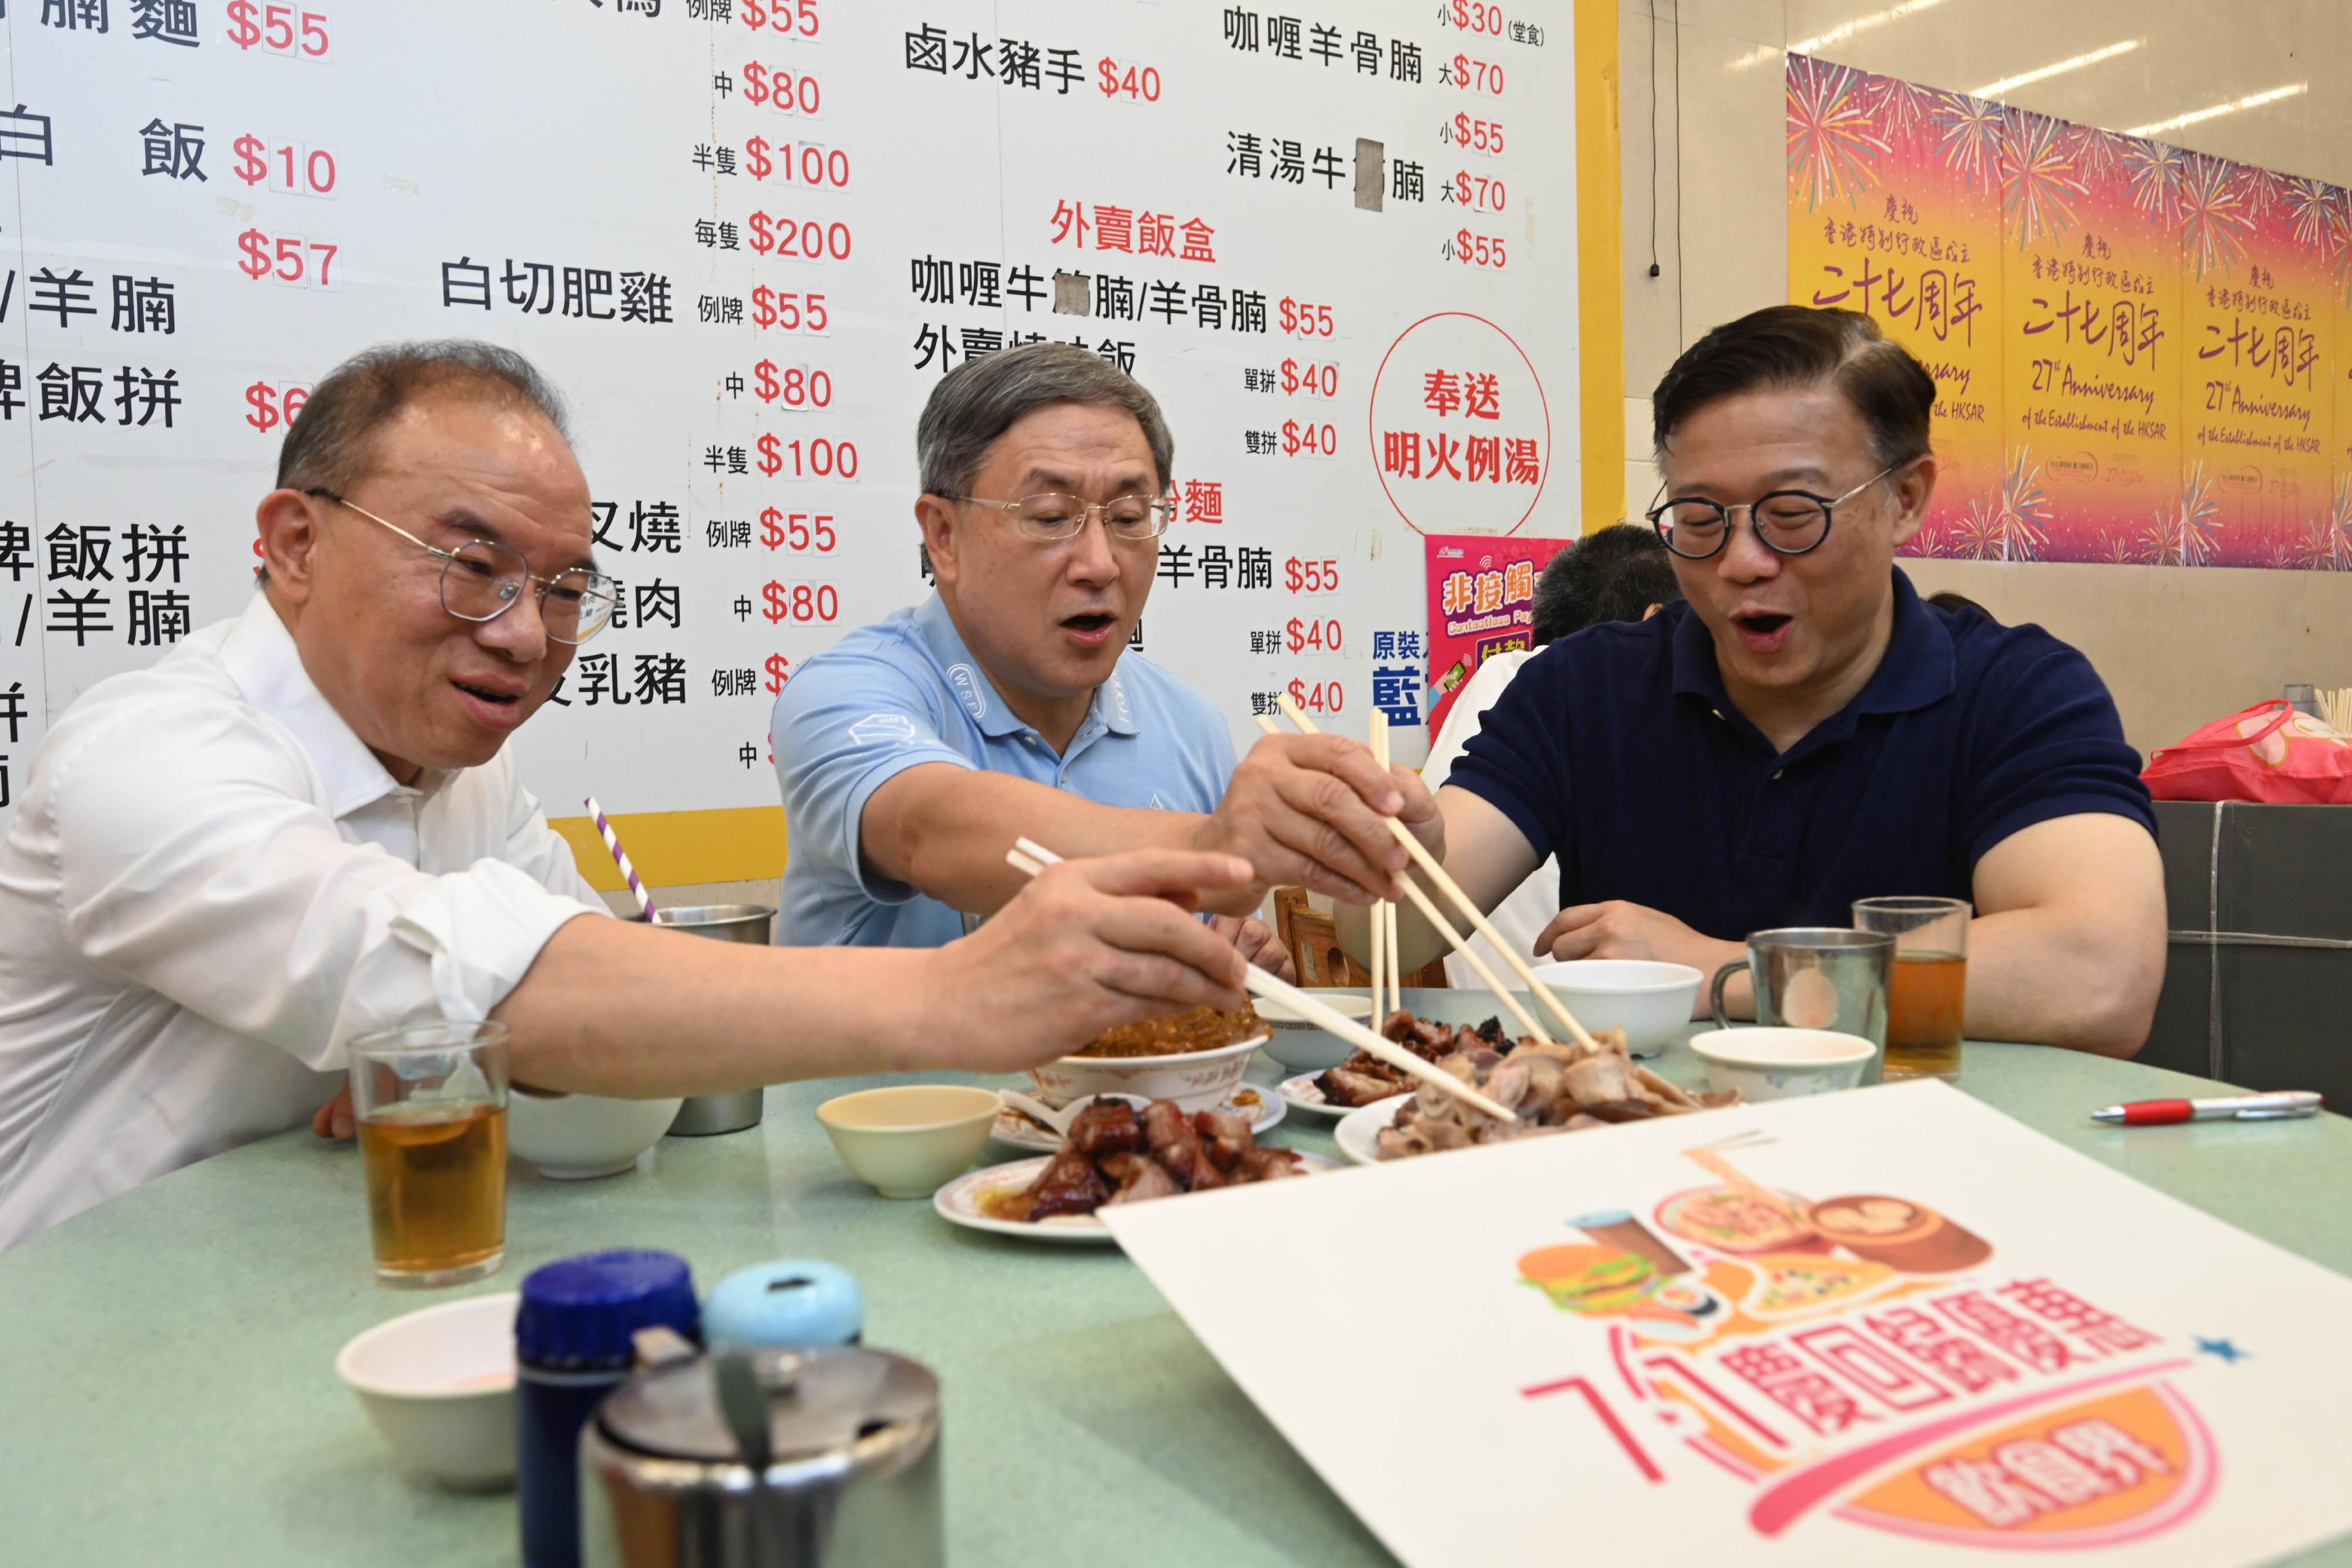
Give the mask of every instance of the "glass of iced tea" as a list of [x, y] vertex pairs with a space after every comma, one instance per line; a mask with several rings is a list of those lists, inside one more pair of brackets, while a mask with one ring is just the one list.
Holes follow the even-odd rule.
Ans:
[[1959, 1076], [1963, 1037], [1968, 935], [1972, 907], [1964, 901], [1936, 897], [1907, 896], [1863, 899], [1853, 904], [1855, 928], [1894, 936], [1895, 946], [1889, 988], [1889, 1019], [1884, 1064], [1885, 1081], [1929, 1076], [1953, 1081]]
[[507, 1028], [503, 1023], [440, 1021], [416, 1024], [360, 1037], [349, 1048], [349, 1071], [364, 1171], [378, 1282], [394, 1288], [430, 1288], [487, 1277], [503, 1261], [508, 1078]]

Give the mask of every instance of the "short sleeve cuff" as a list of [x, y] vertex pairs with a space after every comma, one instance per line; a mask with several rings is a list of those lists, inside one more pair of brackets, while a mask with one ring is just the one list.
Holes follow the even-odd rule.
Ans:
[[1492, 769], [1466, 752], [1456, 760], [1443, 787], [1459, 788], [1488, 802], [1505, 814], [1542, 860], [1552, 855], [1554, 845], [1545, 817]]
[[917, 896], [917, 890], [906, 883], [869, 873], [861, 851], [863, 814], [872, 795], [893, 778], [913, 767], [943, 763], [969, 771], [973, 768], [970, 759], [942, 746], [911, 746], [888, 752], [856, 778], [846, 793], [842, 816], [843, 841], [835, 847], [839, 862], [861, 894], [873, 903], [887, 905], [903, 904]]
[[2117, 792], [2084, 791], [2037, 798], [2023, 803], [1979, 831], [1969, 851], [1971, 873], [1982, 857], [2010, 837], [2039, 823], [2074, 815], [2102, 813], [2126, 817], [2142, 825], [2154, 839], [2158, 833], [2151, 805], [2144, 799], [2136, 800]]

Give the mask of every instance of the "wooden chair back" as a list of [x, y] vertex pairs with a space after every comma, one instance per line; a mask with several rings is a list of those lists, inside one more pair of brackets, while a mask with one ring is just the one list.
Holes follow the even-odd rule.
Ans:
[[[1301, 987], [1370, 988], [1371, 976], [1339, 947], [1331, 915], [1314, 910], [1303, 887], [1286, 887], [1276, 890], [1276, 936], [1291, 954]], [[1405, 987], [1444, 988], [1448, 985], [1442, 957], [1404, 977]]]

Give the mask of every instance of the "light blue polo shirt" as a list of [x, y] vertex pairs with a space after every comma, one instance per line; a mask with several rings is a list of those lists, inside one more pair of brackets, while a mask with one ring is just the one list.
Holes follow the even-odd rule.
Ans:
[[877, 788], [907, 768], [941, 762], [1031, 779], [1108, 806], [1208, 812], [1222, 800], [1235, 762], [1223, 716], [1201, 695], [1133, 651], [1124, 653], [1061, 756], [1005, 705], [962, 640], [938, 594], [849, 634], [803, 664], [784, 687], [772, 711], [771, 737], [790, 839], [776, 944], [934, 946], [962, 935], [958, 911], [864, 868], [859, 850], [862, 813]]

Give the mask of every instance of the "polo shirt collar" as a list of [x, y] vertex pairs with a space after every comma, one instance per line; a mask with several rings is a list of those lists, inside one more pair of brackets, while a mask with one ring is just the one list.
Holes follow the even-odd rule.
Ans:
[[[1029, 733], [1033, 727], [1014, 714], [988, 677], [959, 632], [937, 591], [913, 612], [916, 625], [952, 693], [982, 733], [992, 739]], [[1073, 740], [1073, 747], [1099, 730], [1129, 737], [1139, 732], [1118, 666], [1092, 695], [1089, 712]]]
[[[1848, 728], [1853, 716], [1864, 714], [1897, 714], [1922, 709], [1950, 695], [1957, 687], [1957, 657], [1948, 626], [1920, 599], [1900, 567], [1893, 569], [1894, 612], [1889, 643], [1878, 666], [1861, 692], [1836, 716], [1816, 727], [1816, 734]], [[1672, 635], [1673, 692], [1698, 697], [1727, 716], [1731, 705], [1721, 678], [1712, 634], [1701, 618], [1685, 603]]]
[[339, 819], [390, 794], [435, 794], [453, 775], [427, 768], [414, 789], [400, 785], [320, 693], [304, 668], [295, 641], [263, 591], [257, 591], [221, 648], [222, 664], [253, 706], [288, 728], [312, 759], [327, 787], [331, 811]]

